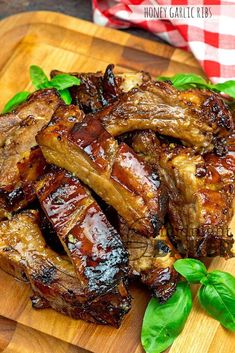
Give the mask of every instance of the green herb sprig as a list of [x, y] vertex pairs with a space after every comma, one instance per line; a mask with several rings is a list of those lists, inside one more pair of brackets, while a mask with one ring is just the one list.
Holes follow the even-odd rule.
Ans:
[[234, 332], [235, 332], [235, 277], [226, 272], [216, 270], [208, 273], [204, 265], [201, 261], [193, 259], [180, 259], [175, 262], [174, 266], [177, 272], [179, 272], [190, 283], [200, 283], [201, 285], [198, 295], [199, 301], [201, 305], [206, 311], [210, 315], [217, 320], [226, 328]]
[[157, 299], [153, 298], [150, 301], [148, 305], [144, 316], [141, 335], [141, 342], [144, 348], [147, 353], [158, 353], [162, 352], [170, 346], [183, 329], [192, 307], [192, 297], [189, 285], [185, 282], [179, 282], [175, 292], [169, 300], [165, 304], [160, 304]]
[[202, 77], [198, 75], [191, 73], [187, 73], [189, 74], [177, 74], [171, 77], [161, 76], [160, 76], [156, 79], [159, 81], [171, 81], [174, 87], [175, 87], [180, 90], [184, 90], [192, 88], [197, 88], [202, 89], [204, 88], [212, 90], [216, 92], [224, 93], [233, 98], [235, 98], [235, 80], [231, 80], [223, 82], [224, 83], [212, 84], [213, 83], [207, 81]]
[[25, 101], [26, 101], [30, 94], [30, 92], [24, 91], [22, 91], [13, 96], [6, 104], [3, 109], [2, 113], [6, 113], [10, 112], [17, 107], [17, 106]]
[[30, 68], [30, 74], [31, 80], [33, 84], [36, 89], [55, 88], [59, 93], [61, 97], [64, 101], [67, 104], [71, 104], [72, 99], [70, 93], [68, 89], [69, 88], [76, 85], [80, 85], [80, 79], [74, 76], [67, 74], [59, 74], [55, 76], [50, 80], [47, 77], [43, 70], [39, 67], [35, 65], [31, 65]]
[[[71, 104], [72, 100], [69, 90], [70, 87], [80, 85], [80, 79], [74, 76], [67, 74], [61, 74], [57, 75], [50, 80], [48, 78], [42, 69], [36, 65], [32, 65], [30, 68], [30, 76], [32, 83], [36, 90], [48, 88], [55, 88], [59, 93], [62, 100], [67, 104]], [[17, 106], [27, 100], [31, 92], [19, 92], [13, 97], [8, 101], [3, 110], [3, 114], [9, 112], [16, 108]]]
[[155, 299], [151, 299], [147, 307], [142, 324], [141, 341], [144, 348], [147, 353], [161, 353], [170, 346], [183, 329], [192, 307], [192, 299], [189, 284], [200, 283], [201, 285], [198, 294], [199, 301], [201, 305], [206, 311], [210, 315], [221, 323], [224, 327], [234, 332], [235, 330], [235, 279], [231, 274], [221, 271], [216, 270], [209, 273], [204, 265], [200, 260], [189, 259], [180, 259], [175, 262], [174, 267], [178, 273], [182, 275], [188, 282], [179, 282], [175, 292], [169, 300], [165, 303], [161, 304]]

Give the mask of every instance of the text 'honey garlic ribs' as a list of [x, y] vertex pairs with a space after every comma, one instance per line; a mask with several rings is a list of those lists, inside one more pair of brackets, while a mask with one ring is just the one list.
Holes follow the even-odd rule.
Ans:
[[9, 221], [2, 221], [0, 224], [0, 265], [2, 269], [14, 276], [25, 281], [29, 281], [32, 287], [34, 293], [31, 298], [33, 307], [37, 309], [52, 308], [61, 313], [70, 316], [75, 319], [81, 319], [92, 322], [119, 327], [123, 317], [130, 308], [130, 299], [124, 287], [119, 286], [115, 286], [109, 289], [105, 294], [88, 297], [81, 283], [77, 277], [72, 264], [68, 259], [62, 258], [47, 246], [38, 225], [39, 220], [37, 211], [27, 211], [15, 216]]
[[17, 164], [26, 154], [30, 152], [31, 147], [36, 146], [35, 136], [40, 129], [50, 121], [52, 115], [61, 102], [61, 101], [55, 90], [51, 89], [47, 89], [38, 91], [32, 94], [26, 102], [22, 104], [14, 111], [0, 116], [0, 219], [10, 216], [11, 211], [16, 211], [23, 207], [27, 204], [23, 193]]
[[103, 127], [100, 121], [90, 117], [86, 118], [81, 121], [81, 113], [76, 107], [70, 106], [71, 107], [61, 106], [55, 113], [50, 123], [37, 135], [37, 140], [47, 161], [71, 172], [88, 185], [108, 204], [109, 204], [123, 217], [130, 227], [136, 229], [146, 236], [152, 236], [158, 233], [164, 220], [167, 201], [166, 193], [160, 182], [157, 174], [140, 159], [136, 155], [131, 148], [124, 143], [119, 144]]
[[197, 90], [179, 91], [173, 87], [170, 83], [164, 82], [155, 82], [151, 81], [143, 84], [120, 96], [119, 99], [95, 115], [98, 118], [102, 121], [104, 127], [113, 137], [130, 131], [137, 130], [150, 129], [164, 135], [180, 139], [185, 145], [190, 146], [203, 153], [212, 150], [215, 146], [217, 138], [227, 136], [233, 127], [233, 123], [231, 114], [220, 96], [214, 92], [203, 90]]
[[[168, 212], [170, 224], [172, 229], [171, 239], [177, 246], [180, 251], [190, 257], [211, 256], [223, 256], [228, 257], [233, 256], [232, 249], [234, 240], [229, 230], [229, 226], [233, 213], [234, 186], [235, 178], [233, 162], [231, 164], [231, 156], [227, 156], [219, 157], [211, 153], [204, 157], [196, 154], [192, 149], [177, 145], [172, 143], [161, 146], [155, 143], [156, 149], [152, 149], [153, 141], [154, 137], [152, 132], [142, 132], [135, 135], [132, 145], [133, 149], [147, 158], [148, 162], [154, 164], [157, 160], [158, 169], [169, 191], [169, 208]], [[152, 143], [150, 147], [150, 140]]]
[[41, 206], [56, 232], [73, 264], [78, 277], [86, 292], [90, 295], [102, 294], [114, 286], [122, 286], [126, 280], [128, 272], [128, 255], [117, 232], [110, 224], [97, 203], [93, 198], [87, 188], [83, 186], [77, 178], [72, 176], [69, 172], [62, 170], [57, 169], [47, 174], [37, 183], [36, 190]]
[[167, 232], [164, 226], [162, 227], [157, 237], [153, 238], [146, 238], [128, 227], [126, 223], [120, 218], [119, 232], [128, 251], [129, 255], [129, 262], [131, 270], [131, 274], [140, 278], [140, 281], [150, 289], [153, 295], [161, 302], [166, 301], [174, 293], [178, 280], [178, 275], [173, 266], [175, 261], [181, 257], [174, 249], [167, 236]]

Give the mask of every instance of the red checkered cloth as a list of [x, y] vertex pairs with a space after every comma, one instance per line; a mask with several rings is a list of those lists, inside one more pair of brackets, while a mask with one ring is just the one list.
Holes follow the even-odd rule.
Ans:
[[[235, 79], [235, 0], [229, 0], [224, 1], [216, 0], [139, 0], [93, 0], [93, 12], [94, 22], [100, 25], [117, 28], [128, 28], [132, 26], [138, 26], [152, 32], [172, 45], [183, 49], [191, 51], [198, 60], [206, 74], [212, 82], [222, 82]], [[142, 5], [177, 6], [181, 5], [194, 6], [207, 6], [216, 5], [217, 16], [207, 19], [182, 19], [160, 20], [162, 19], [146, 20], [143, 18], [131, 20], [130, 15], [132, 12], [129, 5]]]

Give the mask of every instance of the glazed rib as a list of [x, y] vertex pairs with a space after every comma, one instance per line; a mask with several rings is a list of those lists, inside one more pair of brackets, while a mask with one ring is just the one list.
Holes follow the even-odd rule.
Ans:
[[146, 238], [130, 229], [124, 221], [120, 218], [120, 227], [119, 232], [128, 251], [129, 255], [129, 261], [132, 275], [139, 277], [142, 283], [147, 286], [155, 297], [157, 297], [160, 302], [165, 302], [174, 293], [178, 280], [178, 275], [173, 266], [175, 261], [180, 258], [179, 254], [177, 253], [168, 239], [166, 230], [163, 226], [158, 236], [154, 238]]
[[34, 211], [28, 211], [17, 215], [10, 221], [4, 221], [0, 223], [0, 266], [11, 274], [21, 279], [30, 281], [34, 294], [31, 298], [33, 307], [38, 309], [50, 307], [75, 319], [82, 319], [87, 321], [110, 325], [118, 327], [123, 317], [130, 308], [130, 298], [125, 288], [125, 284], [121, 281], [118, 285], [111, 287], [106, 293], [89, 297], [75, 274], [72, 264], [66, 259], [60, 257], [47, 246], [38, 226], [38, 214]]
[[78, 179], [67, 172], [59, 169], [55, 169], [41, 178], [36, 187], [36, 192], [40, 202], [41, 206], [61, 241], [65, 250], [73, 263], [75, 270], [80, 281], [88, 295], [93, 293], [102, 294], [118, 284], [127, 277], [128, 267], [128, 255], [122, 243], [120, 236], [110, 224], [101, 210], [99, 206], [93, 198], [87, 188], [82, 185]]
[[163, 222], [166, 209], [167, 198], [165, 192], [160, 183], [157, 175], [151, 168], [146, 166], [126, 144], [122, 143], [119, 146], [117, 142], [103, 127], [99, 120], [94, 119], [91, 117], [82, 120], [82, 113], [74, 106], [66, 107], [61, 106], [56, 112], [48, 126], [41, 131], [37, 136], [37, 140], [47, 161], [66, 169], [73, 173], [80, 179], [87, 184], [103, 199], [109, 204], [113, 206], [117, 211], [126, 221], [130, 227], [140, 231], [146, 236], [150, 236], [157, 234]]
[[[102, 109], [114, 101], [121, 94], [128, 91], [134, 87], [138, 86], [147, 81], [150, 80], [149, 74], [142, 72], [133, 73], [115, 74], [113, 72], [114, 65], [108, 65], [104, 73], [100, 72], [94, 73], [79, 73], [73, 72], [69, 74], [75, 76], [81, 80], [81, 84], [70, 88], [70, 92], [72, 97], [72, 104], [76, 105], [87, 114], [88, 113], [94, 113]], [[51, 77], [64, 73], [54, 69], [51, 73]]]
[[22, 160], [17, 163], [22, 191], [23, 191], [24, 198], [27, 203], [29, 203], [36, 199], [35, 189], [34, 186], [36, 181], [42, 176], [43, 176], [50, 167], [47, 163], [43, 155], [39, 146], [34, 146], [25, 156]]
[[189, 257], [212, 256], [233, 256], [233, 246], [234, 240], [229, 231], [229, 224], [233, 215], [234, 184], [235, 180], [234, 167], [234, 158], [229, 153], [227, 156], [219, 157], [211, 153], [202, 157], [189, 148], [172, 144], [160, 146], [158, 141], [154, 144], [159, 147], [154, 148], [149, 147], [154, 138], [152, 132], [143, 132], [135, 135], [132, 146], [136, 151], [146, 157], [148, 162], [160, 164], [159, 171], [168, 188], [169, 194], [169, 219], [172, 229], [171, 237], [174, 243], [182, 253]]
[[17, 163], [30, 151], [31, 147], [36, 146], [35, 136], [42, 127], [49, 122], [53, 113], [61, 102], [61, 101], [56, 92], [52, 89], [38, 91], [32, 94], [27, 101], [19, 106], [14, 112], [6, 114], [0, 116], [0, 219], [6, 217], [10, 216], [10, 213], [19, 209], [27, 204], [22, 190]]
[[17, 177], [18, 181], [16, 185], [13, 184], [9, 189], [13, 188], [12, 191], [0, 190], [0, 218], [10, 218], [13, 211], [19, 211], [27, 206], [36, 199], [36, 196], [34, 188], [34, 184], [37, 179], [42, 175], [43, 175], [48, 167], [48, 165], [39, 147], [35, 146], [30, 150], [25, 153], [23, 158], [17, 163], [18, 175]]
[[215, 147], [216, 139], [226, 136], [230, 133], [233, 127], [233, 123], [231, 114], [220, 96], [213, 92], [204, 90], [198, 90], [178, 91], [170, 84], [166, 82], [157, 82], [149, 81], [136, 88], [118, 97], [120, 98], [94, 116], [101, 120], [104, 127], [113, 137], [130, 131], [137, 130], [150, 129], [164, 135], [180, 139], [185, 145], [190, 146], [203, 153], [211, 150]]

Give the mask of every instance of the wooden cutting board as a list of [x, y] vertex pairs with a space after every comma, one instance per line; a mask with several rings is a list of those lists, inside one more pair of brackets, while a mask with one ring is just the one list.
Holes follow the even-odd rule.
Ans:
[[[29, 68], [31, 64], [40, 65], [48, 74], [52, 68], [67, 71], [91, 71], [104, 70], [108, 63], [116, 64], [116, 71], [126, 71], [145, 70], [150, 72], [154, 77], [160, 74], [169, 75], [181, 72], [192, 72], [203, 74], [198, 64], [191, 54], [156, 42], [144, 40], [116, 30], [99, 27], [90, 23], [60, 14], [48, 12], [36, 12], [17, 15], [6, 19], [0, 22], [0, 81], [1, 91], [0, 108], [18, 91], [33, 89], [30, 83], [29, 74]], [[131, 288], [131, 292], [134, 298], [132, 311], [127, 315], [120, 329], [110, 328], [73, 320], [49, 309], [38, 311], [32, 309], [29, 297], [31, 293], [29, 286], [18, 281], [3, 272], [0, 272], [0, 351], [7, 353], [85, 353], [89, 352], [100, 353], [143, 353], [140, 343], [141, 323], [149, 295], [144, 289], [136, 285]], [[233, 335], [224, 329], [214, 320], [205, 314], [199, 307], [195, 296], [193, 309], [183, 332], [170, 348], [169, 353], [233, 353], [235, 345], [235, 339]], [[215, 268], [235, 273], [235, 260], [216, 259], [210, 261], [210, 270]]]

